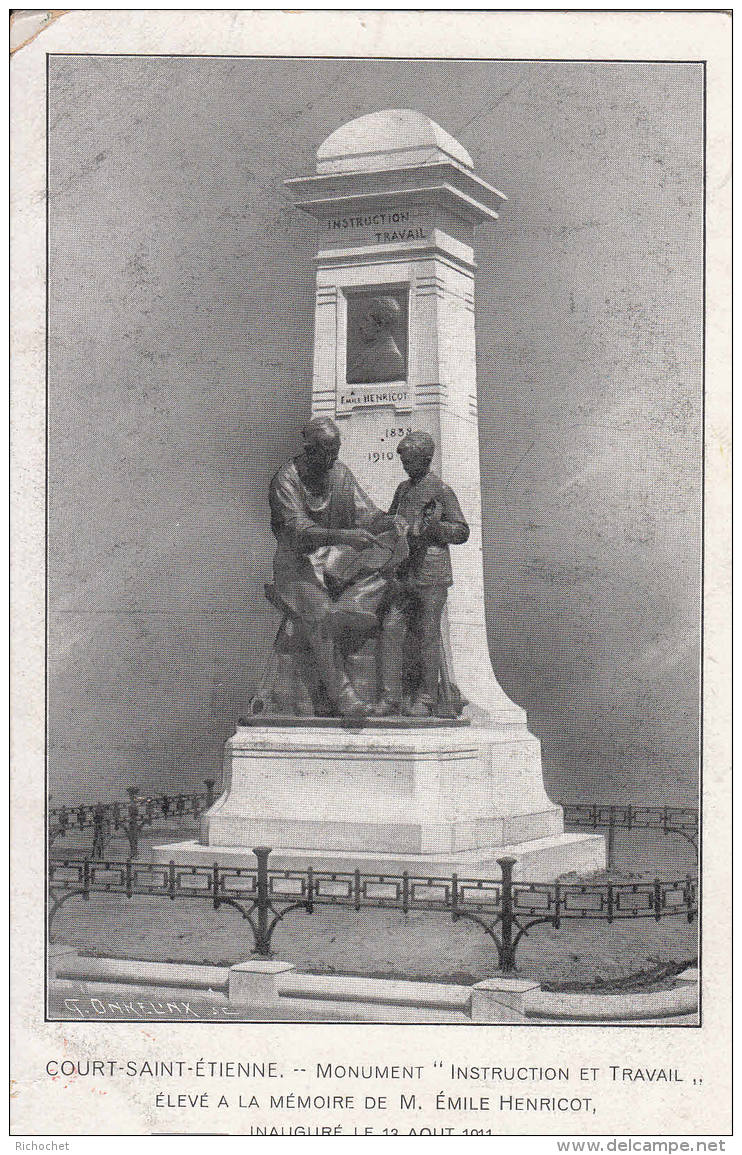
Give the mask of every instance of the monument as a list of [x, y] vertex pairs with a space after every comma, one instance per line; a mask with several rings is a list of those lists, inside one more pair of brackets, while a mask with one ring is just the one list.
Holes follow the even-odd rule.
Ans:
[[[539, 741], [528, 730], [525, 712], [506, 697], [494, 674], [487, 645], [483, 586], [476, 372], [473, 233], [478, 224], [495, 221], [505, 196], [477, 176], [467, 150], [427, 116], [410, 110], [386, 110], [357, 118], [331, 134], [318, 150], [316, 173], [285, 182], [297, 206], [318, 223], [312, 416], [338, 432], [340, 461], [386, 521], [366, 519], [366, 527], [391, 533], [395, 510], [389, 506], [404, 475], [397, 446], [414, 433], [433, 449], [433, 473], [455, 491], [466, 532], [450, 538], [451, 584], [436, 611], [441, 679], [453, 683], [460, 707], [446, 712], [427, 691], [417, 693], [417, 710], [391, 700], [383, 671], [383, 628], [375, 638], [373, 619], [355, 645], [326, 660], [345, 662], [326, 702], [316, 686], [300, 712], [275, 713], [275, 699], [261, 700], [225, 746], [223, 794], [203, 817], [200, 841], [154, 848], [156, 859], [252, 865], [252, 846], [272, 846], [272, 865], [438, 874], [498, 876], [497, 857], [516, 857], [515, 877], [546, 880], [571, 871], [592, 872], [606, 865], [602, 836], [564, 833], [562, 810], [544, 792]], [[294, 616], [278, 584], [267, 589], [290, 634]], [[312, 547], [343, 546], [326, 536]], [[323, 657], [309, 662], [314, 669], [330, 670]]]

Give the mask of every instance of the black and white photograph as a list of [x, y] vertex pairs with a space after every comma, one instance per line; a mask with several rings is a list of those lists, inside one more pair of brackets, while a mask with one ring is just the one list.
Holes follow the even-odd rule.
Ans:
[[[409, 34], [367, 52], [270, 47], [259, 22], [279, 13], [200, 13], [205, 26], [244, 21], [233, 49], [171, 50], [145, 32], [177, 14], [139, 11], [109, 13], [121, 41], [65, 34], [68, 17], [95, 31], [96, 12], [62, 14], [15, 54], [43, 51], [44, 147], [44, 343], [35, 411], [45, 442], [32, 456], [43, 507], [43, 592], [33, 628], [43, 634], [43, 702], [34, 715], [44, 765], [14, 749], [16, 792], [31, 781], [15, 824], [43, 834], [33, 934], [45, 978], [36, 1009], [46, 1026], [44, 1086], [64, 1119], [63, 1085], [117, 1095], [114, 1116], [96, 1105], [85, 1133], [377, 1134], [632, 1133], [630, 1102], [646, 1132], [696, 1131], [723, 1133], [727, 1091], [699, 1109], [703, 1071], [689, 1060], [722, 1013], [718, 990], [728, 928], [716, 918], [716, 955], [706, 954], [705, 848], [716, 897], [728, 847], [726, 763], [704, 756], [704, 727], [719, 728], [725, 681], [707, 718], [708, 595], [725, 582], [726, 542], [710, 550], [704, 483], [726, 465], [727, 429], [709, 449], [709, 382], [724, 396], [724, 378], [710, 369], [707, 323], [709, 209], [709, 52], [640, 51], [626, 52], [498, 54], [495, 15], [486, 55], [413, 49]], [[100, 1041], [116, 1025], [141, 1041], [108, 1062]], [[59, 1044], [79, 1027], [85, 1046]]]

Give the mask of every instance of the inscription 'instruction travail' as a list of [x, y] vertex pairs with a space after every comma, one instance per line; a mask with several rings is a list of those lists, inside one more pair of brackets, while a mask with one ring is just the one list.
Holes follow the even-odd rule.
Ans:
[[370, 229], [375, 240], [378, 244], [424, 239], [426, 235], [424, 227], [420, 225], [411, 226], [411, 214], [408, 209], [391, 212], [381, 212], [340, 217], [332, 217], [327, 220], [327, 231], [335, 236], [340, 233], [361, 229]]

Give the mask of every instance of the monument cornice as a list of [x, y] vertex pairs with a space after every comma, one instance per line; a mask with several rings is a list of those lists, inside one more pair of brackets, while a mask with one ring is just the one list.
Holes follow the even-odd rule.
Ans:
[[319, 266], [327, 268], [331, 267], [367, 264], [371, 260], [378, 263], [396, 263], [414, 260], [422, 260], [435, 256], [443, 263], [472, 276], [477, 267], [471, 248], [455, 241], [440, 230], [433, 230], [433, 237], [419, 241], [357, 245], [344, 248], [320, 249], [314, 260]]
[[351, 205], [374, 201], [413, 197], [422, 200], [435, 199], [440, 206], [462, 213], [469, 223], [476, 224], [486, 220], [498, 219], [498, 209], [507, 199], [505, 195], [470, 172], [453, 163], [439, 162], [433, 164], [419, 165], [373, 172], [358, 172], [323, 174], [289, 179], [283, 183], [293, 195], [296, 206], [319, 220], [330, 212], [347, 211]]

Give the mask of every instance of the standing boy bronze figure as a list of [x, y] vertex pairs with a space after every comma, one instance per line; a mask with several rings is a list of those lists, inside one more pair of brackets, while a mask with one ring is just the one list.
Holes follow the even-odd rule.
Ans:
[[[452, 577], [449, 545], [466, 543], [470, 531], [453, 490], [429, 470], [436, 445], [428, 433], [412, 432], [401, 441], [397, 450], [409, 479], [399, 484], [388, 514], [401, 517], [408, 526], [407, 537], [409, 555], [398, 572], [398, 583], [383, 618], [380, 653], [382, 695], [374, 712], [381, 716], [403, 713], [417, 718], [435, 714], [438, 707], [441, 669], [441, 619]], [[416, 637], [419, 682], [411, 700], [404, 704], [404, 646], [409, 629]]]

